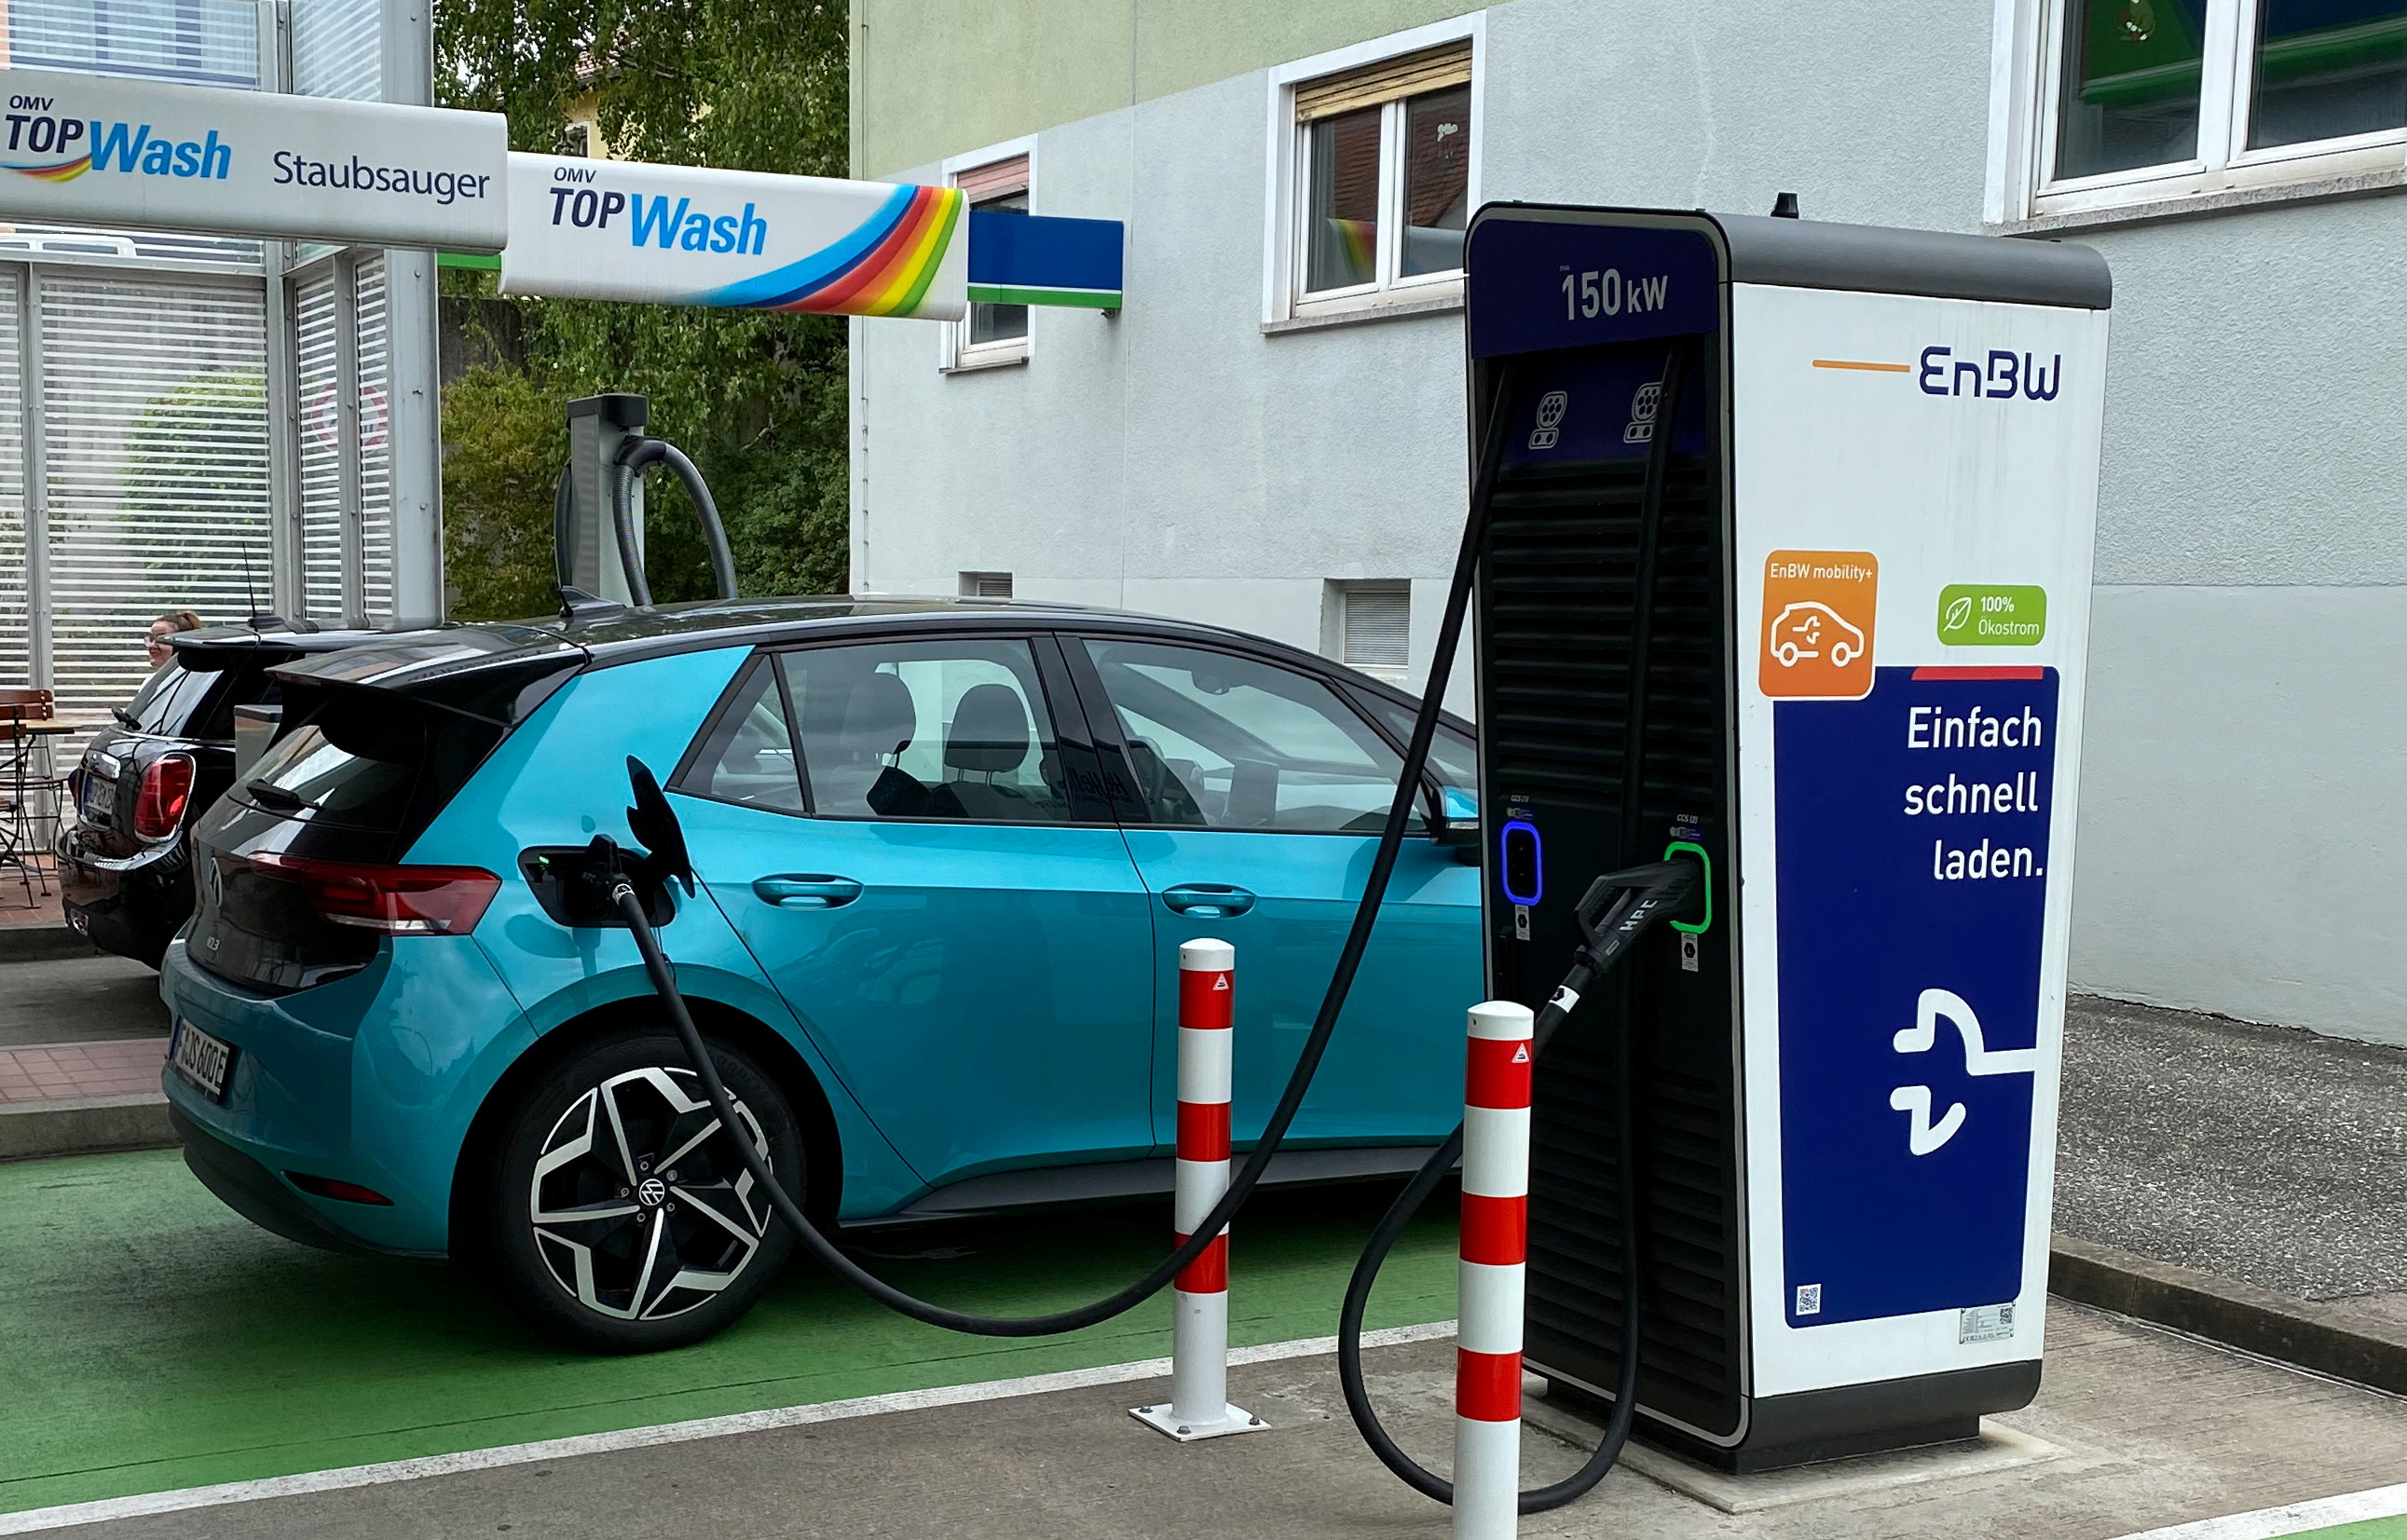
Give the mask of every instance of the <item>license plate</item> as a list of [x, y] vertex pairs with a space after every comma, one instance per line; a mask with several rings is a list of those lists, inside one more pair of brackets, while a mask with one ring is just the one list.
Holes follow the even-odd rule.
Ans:
[[82, 788], [81, 813], [87, 822], [107, 823], [113, 813], [116, 788], [115, 782], [87, 773]]
[[167, 1059], [174, 1070], [214, 1102], [222, 1102], [235, 1050], [233, 1046], [180, 1019], [176, 1022]]

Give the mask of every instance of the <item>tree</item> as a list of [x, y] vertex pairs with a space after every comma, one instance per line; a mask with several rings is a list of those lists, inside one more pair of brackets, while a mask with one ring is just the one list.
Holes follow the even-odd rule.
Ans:
[[[842, 176], [847, 161], [846, 11], [842, 5], [799, 0], [439, 0], [436, 11], [437, 76], [445, 106], [506, 112], [515, 148], [557, 151], [570, 103], [592, 96], [604, 141], [622, 159], [807, 175]], [[569, 301], [524, 301], [530, 383], [552, 393], [553, 410], [568, 397], [609, 389], [637, 391], [652, 399], [651, 431], [686, 448], [705, 473], [723, 513], [746, 594], [840, 591], [847, 579], [846, 329], [839, 318]], [[702, 597], [710, 592], [706, 558], [673, 478], [653, 477], [647, 535], [648, 581], [658, 599]], [[447, 402], [447, 502], [455, 478], [491, 492], [510, 478], [477, 454], [534, 451], [520, 432], [473, 433]], [[469, 409], [524, 409], [528, 399], [486, 382], [469, 390]], [[549, 498], [558, 456], [542, 471], [543, 569], [548, 575]], [[456, 291], [491, 292], [491, 277], [453, 272], [445, 279]]]

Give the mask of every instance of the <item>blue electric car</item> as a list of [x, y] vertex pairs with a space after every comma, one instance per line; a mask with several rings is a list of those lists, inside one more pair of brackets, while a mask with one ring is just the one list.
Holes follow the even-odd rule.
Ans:
[[[191, 1167], [230, 1206], [278, 1235], [328, 1247], [469, 1259], [539, 1325], [582, 1345], [626, 1351], [693, 1342], [736, 1319], [771, 1281], [791, 1246], [709, 1110], [624, 930], [572, 922], [579, 858], [597, 832], [626, 841], [627, 756], [640, 757], [670, 790], [700, 886], [661, 900], [662, 939], [756, 1143], [814, 1214], [856, 1227], [1168, 1191], [1174, 1127], [1177, 944], [1208, 934], [1234, 943], [1238, 960], [1235, 1132], [1260, 1128], [1308, 1030], [1372, 859], [1416, 703], [1403, 693], [1297, 650], [1221, 629], [1101, 611], [1006, 602], [836, 600], [717, 603], [421, 632], [283, 668], [285, 728], [259, 763], [193, 829], [198, 907], [163, 965], [175, 1026], [166, 1084]], [[1361, 976], [1272, 1180], [1324, 1180], [1410, 1170], [1459, 1119], [1461, 1011], [1480, 989], [1473, 748], [1464, 724], [1447, 719]]]

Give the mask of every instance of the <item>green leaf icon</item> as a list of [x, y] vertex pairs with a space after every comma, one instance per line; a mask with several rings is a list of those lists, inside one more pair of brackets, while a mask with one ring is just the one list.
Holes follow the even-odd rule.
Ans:
[[1959, 630], [1967, 624], [1971, 616], [1973, 606], [1972, 596], [1963, 596], [1956, 599], [1946, 608], [1943, 628], [1944, 631]]

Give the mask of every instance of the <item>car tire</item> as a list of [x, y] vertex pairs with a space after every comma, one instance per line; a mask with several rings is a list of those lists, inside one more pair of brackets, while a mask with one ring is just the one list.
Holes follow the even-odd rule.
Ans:
[[[705, 1339], [740, 1319], [774, 1281], [791, 1254], [794, 1238], [743, 1167], [677, 1037], [660, 1028], [599, 1038], [535, 1077], [503, 1118], [484, 1200], [479, 1253], [493, 1286], [514, 1308], [549, 1336], [588, 1350], [628, 1354], [678, 1348]], [[792, 1109], [773, 1080], [738, 1049], [716, 1040], [709, 1045], [721, 1078], [774, 1171], [800, 1201], [806, 1176]]]

